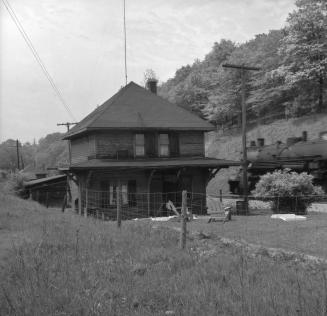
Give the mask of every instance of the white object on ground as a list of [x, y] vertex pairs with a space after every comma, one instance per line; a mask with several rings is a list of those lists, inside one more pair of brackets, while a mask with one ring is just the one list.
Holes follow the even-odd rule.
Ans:
[[270, 217], [273, 219], [281, 219], [288, 222], [289, 221], [303, 221], [307, 219], [305, 216], [301, 216], [293, 214], [274, 214]]
[[308, 212], [312, 212], [327, 213], [327, 203], [312, 203], [310, 207], [308, 208]]
[[153, 218], [151, 216], [151, 220], [154, 221], [168, 221], [173, 218], [177, 218], [178, 217], [174, 215], [174, 216], [159, 217]]

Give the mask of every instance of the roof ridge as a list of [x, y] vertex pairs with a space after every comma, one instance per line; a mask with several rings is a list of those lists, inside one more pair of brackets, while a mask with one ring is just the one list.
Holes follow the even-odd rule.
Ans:
[[[95, 117], [93, 119], [89, 124], [93, 123], [100, 115], [101, 114], [107, 111], [113, 103], [118, 101], [123, 95], [123, 89], [124, 91], [126, 90], [133, 84], [138, 85], [132, 81], [129, 82], [129, 83], [122, 88], [108, 100], [104, 102], [101, 106], [101, 107], [104, 106], [104, 108], [100, 114]], [[109, 103], [106, 105], [107, 101]]]
[[92, 124], [96, 119], [98, 119], [101, 114], [106, 111], [106, 109], [112, 105], [112, 103], [121, 97], [123, 90], [124, 90], [133, 82], [132, 80], [129, 84], [123, 87], [110, 98], [109, 99], [105, 101], [99, 106], [85, 117], [76, 125], [64, 136], [65, 138], [76, 132], [78, 132], [78, 128], [81, 124], [89, 119], [91, 119], [88, 125]]
[[122, 87], [119, 91], [93, 111], [76, 125], [71, 131], [64, 136], [64, 139], [68, 139], [91, 130], [102, 129], [128, 129], [132, 128], [137, 129], [141, 128], [150, 129], [156, 128], [182, 130], [197, 130], [208, 131], [214, 128], [211, 124], [188, 109], [173, 103], [159, 95], [155, 94], [131, 80], [126, 86]]

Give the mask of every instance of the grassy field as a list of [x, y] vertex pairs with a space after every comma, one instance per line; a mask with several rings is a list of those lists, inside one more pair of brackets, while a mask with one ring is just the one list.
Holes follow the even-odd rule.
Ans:
[[[277, 219], [270, 219], [271, 215], [245, 216], [233, 216], [232, 221], [224, 223], [222, 222], [216, 222], [208, 223], [208, 217], [200, 217], [192, 222], [188, 223], [188, 229], [193, 232], [196, 231], [208, 234], [213, 238], [216, 236], [245, 241], [251, 243], [267, 247], [278, 248], [320, 257], [327, 259], [327, 249], [326, 245], [327, 235], [327, 214], [309, 213], [306, 221], [300, 222], [287, 222]], [[175, 222], [169, 222], [164, 225], [178, 227], [181, 225]]]
[[[215, 246], [220, 255], [211, 255], [205, 250], [211, 240], [188, 239], [186, 250], [181, 251], [178, 246], [179, 233], [165, 226], [144, 221], [124, 222], [120, 231], [114, 223], [97, 221], [83, 218], [71, 213], [62, 214], [59, 210], [51, 209], [47, 210], [34, 203], [17, 199], [0, 193], [0, 247], [1, 259], [0, 315], [7, 315], [261, 315], [327, 315], [327, 285], [325, 267], [309, 270], [295, 264], [280, 263], [264, 258], [252, 258], [237, 250], [230, 248]], [[237, 230], [241, 228], [243, 220], [236, 218], [233, 222], [225, 224], [224, 229], [229, 231], [233, 224]], [[217, 223], [210, 227], [217, 230]]]

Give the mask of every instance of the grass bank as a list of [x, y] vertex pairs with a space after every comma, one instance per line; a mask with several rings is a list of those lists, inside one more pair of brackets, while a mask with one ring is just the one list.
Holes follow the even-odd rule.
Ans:
[[[305, 116], [298, 118], [292, 118], [288, 120], [278, 120], [266, 125], [249, 126], [247, 133], [248, 146], [251, 140], [257, 140], [257, 138], [264, 138], [267, 145], [276, 143], [277, 141], [281, 141], [285, 143], [288, 137], [298, 137], [302, 135], [302, 131], [308, 131], [308, 140], [310, 140], [318, 138], [320, 132], [327, 130], [327, 115], [323, 113], [320, 114], [317, 114]], [[219, 134], [212, 132], [208, 137], [206, 144], [206, 154], [211, 157], [234, 160], [241, 160], [242, 140], [241, 130], [235, 130], [233, 131], [227, 131], [223, 134]], [[228, 169], [223, 169], [217, 173], [216, 177], [209, 183], [208, 192], [212, 194], [218, 194], [220, 188], [225, 193], [229, 193], [228, 179], [231, 175], [235, 175], [238, 171], [238, 168], [232, 167]]]
[[47, 210], [35, 204], [1, 195], [1, 221], [4, 220], [0, 234], [15, 234], [24, 231], [6, 253], [1, 271], [0, 308], [0, 315], [260, 315], [327, 315], [327, 288], [326, 275], [323, 269], [313, 271], [274, 262], [264, 258], [249, 258], [241, 252], [227, 248], [219, 248], [219, 256], [207, 256], [203, 247], [203, 240], [188, 240], [187, 250], [181, 251], [178, 247], [178, 233], [168, 228], [144, 222], [124, 222], [121, 230], [117, 229], [115, 223], [105, 223], [79, 217], [70, 213], [63, 214], [56, 210]]
[[[208, 217], [200, 217], [195, 221], [188, 223], [188, 230], [195, 232], [202, 232], [215, 238], [215, 236], [244, 241], [254, 244], [266, 247], [279, 248], [286, 250], [315, 256], [327, 259], [327, 250], [326, 246], [327, 234], [327, 213], [308, 213], [306, 221], [292, 222], [286, 222], [279, 219], [272, 219], [271, 214], [267, 215], [241, 216], [233, 216], [232, 221], [224, 223], [220, 222], [216, 222], [208, 223]], [[163, 225], [178, 227], [181, 225], [175, 222], [168, 222]]]

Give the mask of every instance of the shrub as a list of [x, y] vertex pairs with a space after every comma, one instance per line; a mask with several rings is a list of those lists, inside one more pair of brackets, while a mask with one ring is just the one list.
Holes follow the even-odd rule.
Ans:
[[283, 170], [278, 170], [271, 173], [268, 173], [262, 176], [257, 184], [255, 190], [251, 192], [256, 196], [263, 198], [272, 199], [272, 208], [274, 212], [286, 212], [305, 213], [307, 208], [316, 198], [315, 196], [324, 194], [323, 190], [318, 186], [312, 184], [313, 176], [304, 172], [300, 173], [292, 172], [288, 169]]
[[24, 173], [18, 172], [14, 173], [10, 173], [8, 177], [6, 182], [4, 186], [4, 191], [7, 193], [14, 194], [25, 198], [26, 196], [26, 192], [24, 188], [24, 182], [28, 180], [29, 176], [29, 175]]

